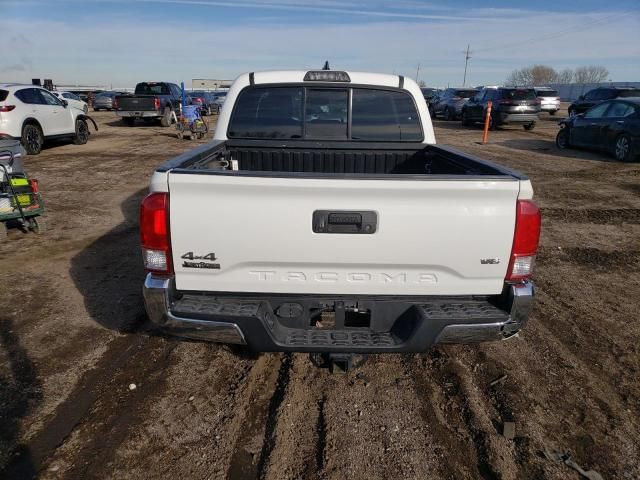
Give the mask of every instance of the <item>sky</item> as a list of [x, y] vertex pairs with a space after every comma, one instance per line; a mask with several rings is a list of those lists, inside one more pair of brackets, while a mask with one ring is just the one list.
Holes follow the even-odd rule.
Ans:
[[129, 88], [139, 81], [184, 81], [188, 88], [193, 78], [232, 79], [246, 71], [289, 69], [304, 70], [320, 68], [328, 59], [332, 69], [402, 74], [437, 87], [462, 85], [467, 44], [471, 49], [466, 85], [501, 84], [513, 69], [544, 63], [559, 70], [587, 65], [604, 65], [609, 71], [611, 81], [640, 81], [640, 0], [585, 0], [495, 1], [456, 0], [445, 2], [414, 0], [220, 0], [0, 0], [0, 82], [31, 82], [31, 78], [52, 78], [55, 84], [94, 85]]

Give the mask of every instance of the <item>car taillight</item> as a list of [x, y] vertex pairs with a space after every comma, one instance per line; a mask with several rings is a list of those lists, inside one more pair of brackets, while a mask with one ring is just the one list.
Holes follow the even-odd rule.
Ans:
[[4, 106], [0, 106], [0, 112], [9, 112], [15, 109], [15, 105], [2, 105]]
[[140, 232], [144, 266], [147, 271], [159, 274], [169, 275], [173, 272], [170, 245], [169, 214], [169, 197], [168, 193], [151, 193], [144, 198], [141, 204], [140, 211]]
[[513, 245], [506, 278], [507, 281], [520, 281], [528, 279], [533, 272], [534, 263], [539, 241], [541, 224], [541, 216], [540, 211], [535, 203], [530, 200], [518, 200], [516, 207], [516, 219]]
[[160, 99], [158, 98], [154, 98], [154, 108], [157, 110], [161, 109], [160, 108]]

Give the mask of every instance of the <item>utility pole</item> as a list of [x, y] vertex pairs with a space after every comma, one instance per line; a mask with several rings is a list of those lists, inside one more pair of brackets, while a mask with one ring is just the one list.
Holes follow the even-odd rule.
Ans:
[[420, 68], [420, 64], [419, 62], [417, 66], [416, 79], [416, 83], [418, 83], [419, 74]]
[[467, 70], [468, 62], [471, 57], [470, 54], [471, 53], [469, 49], [470, 49], [470, 45], [468, 44], [465, 55], [465, 67], [464, 71], [463, 84], [462, 86], [466, 86], [466, 82]]

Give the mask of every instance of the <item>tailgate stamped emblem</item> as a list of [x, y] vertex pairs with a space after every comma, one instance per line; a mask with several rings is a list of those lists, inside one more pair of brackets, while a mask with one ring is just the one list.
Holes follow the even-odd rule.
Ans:
[[[212, 269], [220, 269], [220, 263], [207, 263], [209, 262], [213, 262], [217, 260], [217, 258], [213, 252], [207, 254], [202, 256], [196, 255], [192, 252], [188, 252], [179, 257], [185, 260], [182, 265], [183, 268], [189, 268]], [[198, 260], [200, 261], [193, 261]]]
[[500, 264], [500, 259], [498, 258], [488, 258], [484, 259], [480, 259], [480, 263], [483, 265], [493, 265]]

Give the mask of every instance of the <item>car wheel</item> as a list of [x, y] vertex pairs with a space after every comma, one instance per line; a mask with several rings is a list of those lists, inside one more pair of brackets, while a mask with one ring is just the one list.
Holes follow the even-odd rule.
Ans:
[[463, 109], [462, 114], [462, 125], [465, 126], [470, 126], [472, 122], [469, 120], [467, 111]]
[[489, 124], [488, 129], [491, 130], [495, 130], [497, 125], [496, 124], [495, 120], [494, 122], [494, 117], [495, 116], [491, 115], [489, 117]]
[[529, 131], [533, 130], [536, 124], [534, 123], [536, 122], [531, 122], [531, 123], [523, 125], [524, 130]]
[[135, 124], [135, 118], [129, 117], [123, 117], [122, 119], [126, 126], [133, 127]]
[[38, 125], [28, 124], [23, 127], [22, 133], [21, 142], [26, 151], [30, 155], [36, 155], [40, 153], [43, 145], [44, 139], [42, 131]]
[[575, 115], [575, 109], [571, 108], [570, 109], [569, 107], [568, 112], [569, 117], [571, 117]]
[[162, 118], [161, 119], [161, 126], [164, 127], [168, 127], [170, 126], [172, 121], [171, 116], [171, 110], [169, 107], [165, 107]]
[[557, 111], [549, 111], [549, 113], [551, 116], [555, 116], [555, 115]]
[[93, 110], [94, 112], [98, 112], [100, 109], [94, 107]]
[[451, 110], [447, 107], [446, 107], [443, 113], [445, 120], [450, 121], [454, 120], [454, 115]]
[[565, 149], [570, 148], [570, 144], [569, 137], [570, 139], [568, 128], [566, 127], [560, 130], [557, 135], [555, 140], [556, 146], [560, 149]]
[[628, 162], [631, 160], [632, 148], [631, 138], [626, 134], [622, 134], [617, 137], [615, 142], [614, 153], [616, 160], [623, 162]]
[[76, 130], [75, 135], [73, 140], [74, 144], [79, 145], [83, 145], [87, 143], [89, 138], [89, 130], [88, 125], [86, 121], [82, 119], [78, 119], [76, 122]]

